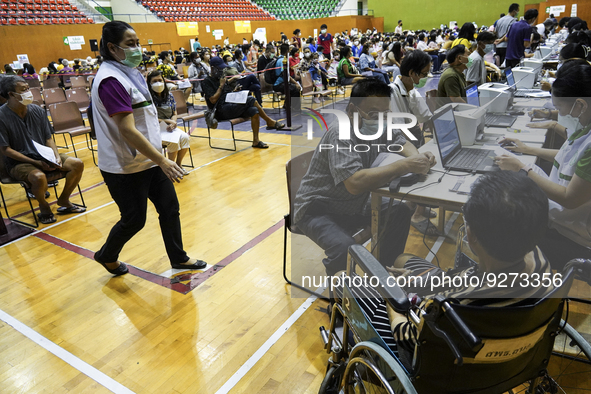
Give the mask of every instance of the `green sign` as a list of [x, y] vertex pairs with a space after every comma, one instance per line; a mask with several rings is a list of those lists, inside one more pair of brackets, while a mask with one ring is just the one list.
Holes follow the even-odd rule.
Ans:
[[147, 41], [149, 45], [152, 45], [153, 44], [153, 40], [149, 39], [147, 40], [149, 41]]
[[63, 37], [64, 46], [65, 45], [69, 45], [69, 41], [68, 37]]
[[550, 7], [546, 7], [546, 9], [545, 13], [548, 14], [550, 13]]

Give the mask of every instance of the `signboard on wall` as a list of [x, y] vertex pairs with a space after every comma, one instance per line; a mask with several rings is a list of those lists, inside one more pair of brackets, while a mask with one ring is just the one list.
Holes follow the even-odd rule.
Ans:
[[178, 36], [192, 36], [194, 37], [198, 35], [198, 23], [196, 22], [176, 22], [176, 27]]
[[254, 34], [253, 35], [253, 40], [257, 40], [262, 43], [267, 43], [266, 30], [266, 28], [257, 28]]
[[216, 29], [215, 31], [214, 29], [212, 33], [215, 38], [215, 40], [221, 40], [223, 36], [223, 29]]
[[563, 12], [565, 12], [566, 8], [566, 6], [565, 5], [562, 5], [558, 6], [551, 6], [549, 12], [550, 14], [554, 14], [555, 17], [557, 17]]
[[569, 16], [573, 17], [576, 17], [577, 15], [577, 4], [572, 4], [571, 9], [571, 15]]
[[235, 33], [251, 33], [251, 26], [250, 21], [234, 21], [235, 29]]
[[29, 60], [28, 55], [26, 54], [18, 54], [17, 57], [19, 64], [30, 63]]

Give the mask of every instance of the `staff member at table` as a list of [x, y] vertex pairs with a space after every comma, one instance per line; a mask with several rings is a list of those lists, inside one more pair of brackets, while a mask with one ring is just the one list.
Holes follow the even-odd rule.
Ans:
[[583, 59], [574, 59], [564, 63], [558, 73], [552, 89], [552, 101], [559, 114], [573, 118], [576, 128], [559, 150], [530, 147], [516, 139], [506, 138], [500, 143], [511, 142], [516, 146], [506, 148], [511, 151], [537, 156], [554, 163], [549, 177], [537, 169], [529, 165], [524, 165], [517, 157], [505, 155], [495, 158], [501, 169], [522, 172], [536, 182], [550, 199], [550, 220], [546, 238], [539, 246], [555, 269], [561, 269], [564, 264], [574, 258], [591, 258], [591, 96], [591, 65]]
[[105, 60], [99, 70], [93, 83], [92, 94], [92, 111], [98, 146], [99, 168], [112, 197], [118, 206], [122, 218], [113, 226], [104, 245], [93, 256], [110, 274], [121, 275], [128, 272], [126, 265], [118, 260], [122, 247], [145, 226], [148, 198], [152, 201], [159, 215], [159, 222], [165, 246], [172, 268], [183, 269], [203, 269], [207, 264], [203, 261], [189, 258], [183, 248], [178, 199], [172, 182], [182, 179], [183, 170], [175, 163], [161, 154], [162, 146], [158, 116], [145, 79], [137, 68], [143, 57], [137, 34], [129, 24], [121, 21], [112, 21], [103, 25], [100, 51]]

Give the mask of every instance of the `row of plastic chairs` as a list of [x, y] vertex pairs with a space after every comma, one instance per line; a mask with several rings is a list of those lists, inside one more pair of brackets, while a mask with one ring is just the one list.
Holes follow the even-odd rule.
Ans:
[[74, 5], [64, 5], [42, 4], [26, 4], [22, 3], [18, 4], [14, 4], [2, 3], [0, 5], [0, 9], [19, 10], [42, 10], [65, 11], [77, 11], [77, 7]]
[[62, 12], [46, 11], [26, 12], [12, 11], [0, 10], [0, 17], [23, 18], [73, 18], [84, 19], [88, 20], [84, 14], [79, 12], [67, 12], [69, 13]]
[[[0, 25], [41, 25], [64, 24], [93, 24], [94, 20], [91, 18], [40, 18], [6, 18], [0, 17]], [[81, 19], [85, 19], [84, 21]]]
[[10, 3], [14, 4], [18, 3], [35, 4], [40, 4], [65, 5], [69, 5], [70, 3], [66, 0], [1, 0], [2, 3]]
[[[205, 18], [195, 17], [168, 17], [163, 17], [165, 22], [176, 22], [195, 21], [197, 22], [204, 21], [202, 22], [219, 21], [244, 20], [244, 16], [235, 16], [231, 18], [229, 17], [209, 17]], [[249, 18], [251, 20], [275, 20], [275, 18], [271, 16], [254, 16]]]

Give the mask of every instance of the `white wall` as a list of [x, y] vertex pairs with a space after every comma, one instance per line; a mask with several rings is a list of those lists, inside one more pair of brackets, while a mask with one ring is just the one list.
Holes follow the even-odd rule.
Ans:
[[356, 15], [357, 15], [358, 1], [359, 0], [345, 0], [344, 4], [339, 12], [337, 16]]
[[115, 18], [119, 20], [123, 20], [130, 23], [157, 22], [159, 21], [150, 11], [142, 6], [137, 4], [135, 0], [118, 0], [109, 2], [114, 14], [142, 14], [140, 15], [132, 15], [128, 17], [119, 16], [115, 15]]

